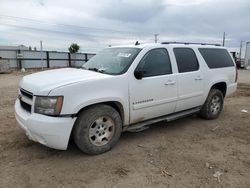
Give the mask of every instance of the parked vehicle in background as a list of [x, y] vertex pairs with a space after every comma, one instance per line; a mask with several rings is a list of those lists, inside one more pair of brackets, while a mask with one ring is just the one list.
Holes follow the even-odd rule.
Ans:
[[110, 150], [118, 141], [122, 131], [139, 131], [147, 128], [150, 124], [161, 121], [169, 121], [192, 114], [197, 113], [205, 119], [216, 119], [220, 114], [223, 108], [224, 98], [237, 90], [237, 70], [234, 62], [226, 48], [214, 45], [184, 43], [180, 44], [174, 43], [163, 43], [113, 47], [105, 49], [91, 59], [80, 69], [70, 68], [46, 71], [26, 76], [20, 81], [19, 97], [16, 101], [15, 106], [16, 119], [30, 139], [52, 148], [63, 150], [67, 149], [69, 139], [71, 135], [79, 149], [88, 154], [99, 154]]
[[245, 67], [245, 59], [243, 58], [239, 59], [238, 58], [239, 65], [241, 69], [244, 69]]
[[232, 51], [230, 52], [235, 62], [238, 69], [243, 68], [244, 68], [244, 63], [245, 65], [244, 59], [240, 58], [239, 57], [239, 53], [234, 51]]
[[245, 68], [245, 60], [243, 59], [237, 58], [235, 62], [238, 69], [242, 69]]

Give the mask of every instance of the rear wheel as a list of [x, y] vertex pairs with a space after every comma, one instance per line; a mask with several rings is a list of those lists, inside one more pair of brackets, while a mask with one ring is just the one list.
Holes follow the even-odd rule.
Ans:
[[200, 116], [203, 118], [210, 120], [211, 119], [216, 119], [220, 114], [223, 108], [223, 105], [224, 99], [223, 95], [221, 91], [217, 89], [211, 89], [207, 98], [200, 112]]
[[73, 134], [75, 142], [79, 149], [85, 153], [94, 155], [103, 153], [111, 149], [118, 141], [122, 131], [122, 123], [121, 118], [119, 114], [115, 109], [110, 106], [106, 105], [96, 105], [85, 110], [79, 115], [76, 121]]

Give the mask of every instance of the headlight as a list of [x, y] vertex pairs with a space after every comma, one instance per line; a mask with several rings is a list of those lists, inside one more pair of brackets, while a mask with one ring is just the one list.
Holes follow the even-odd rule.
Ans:
[[63, 98], [62, 96], [52, 97], [45, 97], [37, 96], [35, 102], [34, 112], [36, 113], [48, 115], [60, 115], [60, 114], [62, 107], [63, 102]]

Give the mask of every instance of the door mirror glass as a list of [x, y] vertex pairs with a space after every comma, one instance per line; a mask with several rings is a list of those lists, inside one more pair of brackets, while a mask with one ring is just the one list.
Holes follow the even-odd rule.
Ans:
[[134, 75], [136, 79], [142, 79], [144, 71], [142, 70], [135, 70]]

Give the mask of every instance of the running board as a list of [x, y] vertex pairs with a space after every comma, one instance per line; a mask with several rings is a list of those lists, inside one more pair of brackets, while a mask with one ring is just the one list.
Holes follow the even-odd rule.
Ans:
[[134, 132], [139, 132], [149, 128], [150, 124], [152, 124], [163, 121], [167, 121], [167, 122], [171, 121], [184, 117], [189, 116], [196, 113], [200, 111], [201, 107], [196, 107], [191, 109], [179, 112], [164, 116], [161, 116], [161, 117], [148, 120], [134, 124], [130, 125], [125, 131]]

